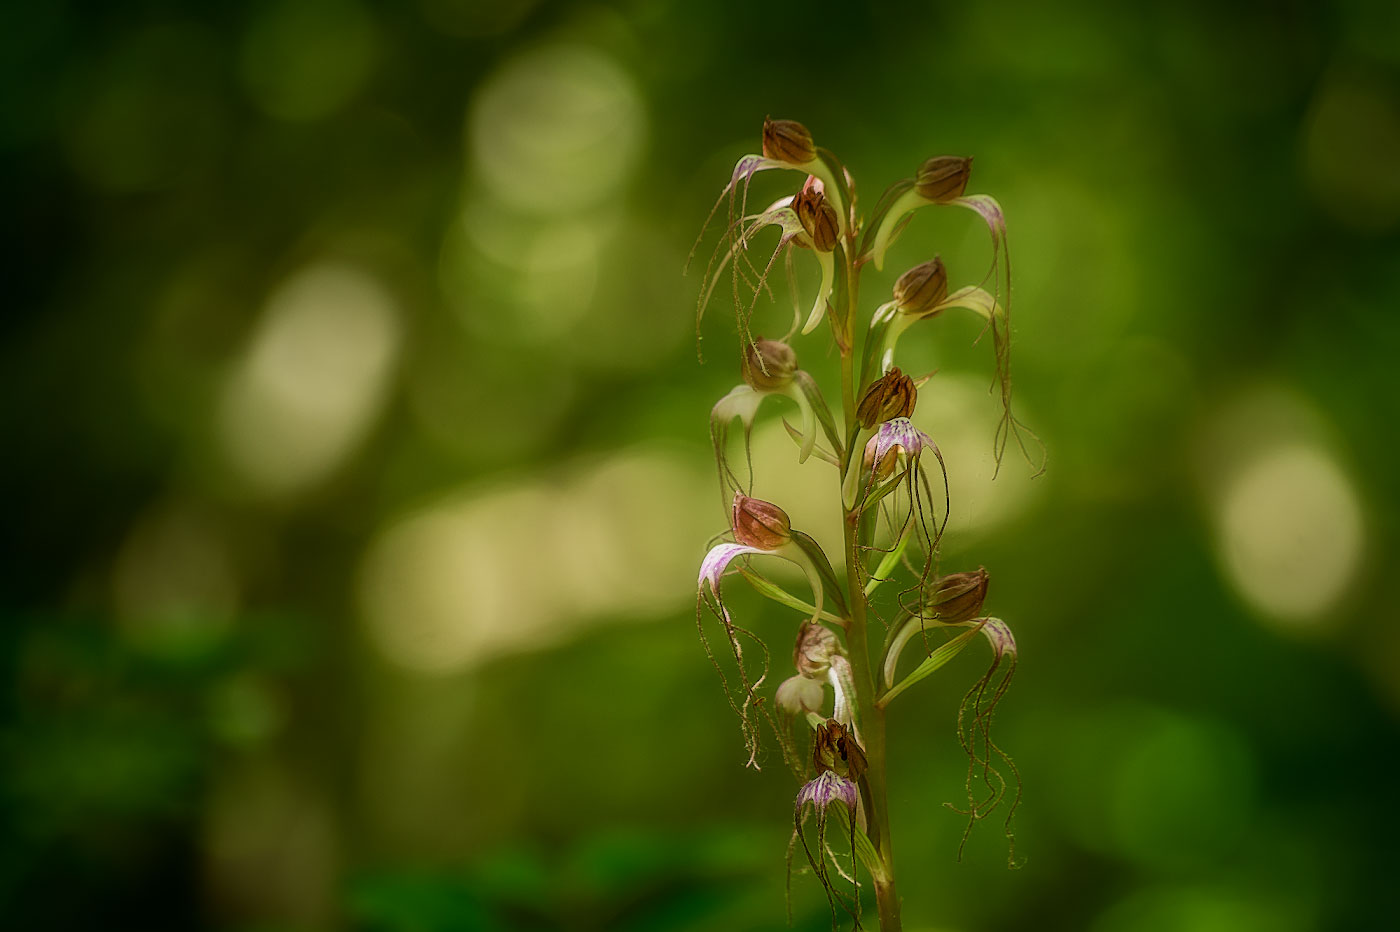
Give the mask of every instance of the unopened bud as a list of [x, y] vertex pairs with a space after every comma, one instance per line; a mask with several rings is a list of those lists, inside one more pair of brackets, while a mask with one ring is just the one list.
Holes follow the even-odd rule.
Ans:
[[909, 417], [913, 412], [917, 398], [917, 391], [912, 379], [902, 373], [896, 366], [869, 387], [858, 404], [857, 418], [862, 427], [868, 429], [897, 417]]
[[814, 176], [809, 176], [801, 191], [794, 197], [793, 208], [804, 229], [812, 241], [814, 248], [827, 253], [835, 248], [839, 234], [839, 226], [836, 212], [825, 197], [823, 183]]
[[987, 595], [989, 576], [984, 567], [976, 571], [957, 573], [939, 577], [930, 584], [924, 608], [929, 616], [945, 623], [954, 624], [977, 618]]
[[945, 203], [961, 196], [968, 184], [972, 162], [971, 158], [940, 156], [926, 160], [917, 172], [915, 184], [920, 196], [933, 203]]
[[731, 521], [733, 532], [738, 543], [766, 551], [778, 550], [791, 539], [790, 520], [782, 509], [771, 503], [736, 493], [733, 504]]
[[762, 153], [766, 158], [792, 164], [803, 164], [811, 161], [817, 156], [811, 133], [799, 122], [788, 120], [774, 120], [765, 118], [762, 140]]
[[831, 772], [857, 782], [868, 767], [863, 750], [853, 735], [845, 726], [833, 719], [818, 727], [813, 738], [813, 762], [818, 773]]
[[795, 675], [783, 681], [778, 687], [775, 694], [775, 703], [782, 712], [792, 716], [801, 715], [807, 712], [819, 712], [824, 701], [824, 686], [821, 680], [813, 679], [800, 675]]
[[825, 675], [830, 666], [832, 657], [842, 653], [840, 641], [834, 633], [822, 625], [805, 621], [800, 628], [794, 647], [793, 660], [795, 668], [801, 676], [818, 678]]
[[788, 344], [778, 341], [767, 340], [760, 337], [746, 348], [742, 366], [742, 377], [749, 386], [760, 391], [778, 391], [790, 384], [797, 370], [797, 360], [795, 352]]
[[940, 257], [935, 258], [909, 269], [897, 280], [893, 290], [894, 301], [900, 312], [912, 315], [921, 315], [931, 311], [945, 300], [947, 295], [947, 273]]

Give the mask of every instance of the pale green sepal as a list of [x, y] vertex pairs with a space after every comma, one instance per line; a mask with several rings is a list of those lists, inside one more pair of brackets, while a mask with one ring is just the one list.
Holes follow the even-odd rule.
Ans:
[[908, 466], [897, 475], [892, 476], [869, 494], [861, 505], [861, 511], [865, 512], [903, 484], [908, 474]]
[[812, 407], [805, 393], [796, 388], [795, 383], [790, 383], [782, 389], [782, 394], [792, 399], [798, 407], [801, 414], [801, 424], [799, 448], [799, 463], [805, 463], [812, 453], [817, 439], [816, 418]]
[[830, 152], [819, 148], [816, 157], [812, 161], [791, 167], [815, 176], [823, 183], [824, 193], [837, 215], [839, 237], [844, 240], [848, 226], [847, 219], [847, 206], [849, 200], [845, 185], [844, 174], [840, 169], [840, 164]]
[[800, 369], [795, 375], [793, 384], [806, 398], [831, 445], [833, 454], [841, 450], [842, 442], [832, 414], [813, 376]]
[[841, 584], [823, 550], [816, 540], [804, 532], [791, 530], [792, 540], [790, 546], [796, 546], [805, 554], [838, 608], [841, 614], [845, 615], [849, 611], [842, 594]]
[[944, 643], [938, 648], [899, 683], [889, 688], [877, 701], [876, 706], [884, 708], [898, 695], [911, 686], [932, 674], [956, 657], [979, 632], [981, 628], [980, 624]]
[[846, 466], [843, 478], [842, 495], [843, 505], [848, 512], [853, 509], [859, 497], [861, 475], [863, 471], [863, 455], [866, 444], [875, 431], [859, 426], [852, 436], [852, 442], [847, 451]]
[[[892, 368], [895, 348], [900, 337], [914, 324], [953, 308], [964, 308], [972, 311], [994, 326], [1000, 326], [1004, 331], [1006, 324], [1005, 310], [992, 295], [979, 286], [967, 286], [955, 292], [933, 308], [918, 316], [894, 313], [891, 320], [881, 328], [882, 338], [878, 369], [880, 375]], [[994, 334], [995, 341], [999, 343], [1001, 334]]]
[[[817, 159], [825, 168], [828, 175], [818, 175], [822, 180], [829, 200], [836, 211], [843, 225], [841, 229], [843, 233], [848, 206], [851, 202], [851, 193], [847, 184], [844, 167], [830, 150], [818, 146], [817, 150]], [[831, 195], [834, 190], [835, 196]]]
[[911, 536], [912, 524], [907, 524], [892, 548], [883, 558], [865, 587], [865, 592], [868, 597], [881, 584], [888, 579], [902, 555]]
[[[811, 453], [819, 459], [829, 463], [839, 470], [840, 464], [836, 456], [819, 445], [813, 445]], [[781, 422], [789, 436], [799, 447], [799, 452], [806, 439], [803, 432], [791, 424], [785, 417]]]
[[832, 292], [835, 269], [834, 252], [823, 252], [814, 249], [813, 251], [821, 269], [821, 280], [817, 295], [807, 320], [803, 326], [801, 333], [807, 334], [813, 331], [820, 323], [825, 313]]
[[873, 314], [867, 330], [856, 393], [857, 397], [861, 395], [872, 379], [871, 370], [877, 359], [877, 354], [882, 353], [886, 345], [888, 332], [898, 315], [895, 303], [891, 301], [879, 306]]
[[903, 649], [915, 633], [926, 629], [921, 623], [921, 619], [915, 615], [906, 614], [901, 621], [891, 627], [883, 653], [881, 684], [887, 687], [892, 684]]
[[882, 270], [886, 252], [893, 239], [900, 220], [912, 210], [930, 203], [919, 194], [917, 188], [911, 187], [894, 199], [885, 215], [881, 220], [877, 229], [871, 250], [872, 259], [877, 270]]
[[[871, 840], [863, 829], [857, 823], [854, 827], [854, 845], [856, 854], [874, 880], [881, 883], [888, 880], [884, 864]], [[838, 821], [838, 831], [849, 838], [852, 828], [849, 809], [843, 805], [828, 806], [828, 815]]]
[[967, 286], [955, 292], [934, 308], [930, 314], [954, 307], [966, 308], [975, 312], [985, 319], [990, 321], [995, 317], [1004, 321], [1005, 311], [997, 302], [993, 296], [978, 286]]
[[745, 567], [741, 567], [739, 571], [758, 594], [811, 617], [845, 626], [845, 619], [824, 610], [819, 610], [814, 606], [798, 598], [760, 575]]

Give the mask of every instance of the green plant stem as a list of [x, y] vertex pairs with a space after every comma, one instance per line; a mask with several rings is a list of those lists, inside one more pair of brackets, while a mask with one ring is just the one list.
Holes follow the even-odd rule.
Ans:
[[[861, 574], [860, 511], [843, 514], [844, 538], [850, 613], [847, 635], [847, 647], [855, 684], [856, 702], [867, 763], [866, 777], [870, 798], [870, 811], [867, 815], [883, 868], [882, 875], [873, 877], [876, 893], [881, 932], [901, 932], [900, 904], [895, 885], [888, 813], [886, 777], [885, 711], [875, 705], [875, 686], [867, 630], [867, 599]], [[847, 251], [848, 295], [845, 344], [842, 350], [843, 407], [848, 436], [855, 431], [855, 390], [853, 368], [854, 346], [851, 338], [857, 303], [857, 271]], [[848, 469], [860, 470], [863, 458], [857, 450], [846, 465]]]

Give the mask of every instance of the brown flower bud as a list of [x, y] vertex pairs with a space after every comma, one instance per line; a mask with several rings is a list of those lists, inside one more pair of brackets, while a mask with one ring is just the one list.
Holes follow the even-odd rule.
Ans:
[[962, 195], [968, 183], [972, 162], [971, 158], [940, 156], [926, 160], [917, 172], [915, 184], [919, 194], [925, 199], [934, 203], [945, 203]]
[[765, 118], [762, 140], [762, 153], [766, 158], [792, 164], [802, 164], [812, 161], [816, 155], [813, 139], [806, 127], [796, 121], [784, 120], [774, 120]]
[[924, 607], [929, 616], [945, 623], [954, 624], [967, 621], [978, 617], [987, 594], [989, 576], [984, 567], [976, 571], [957, 573], [938, 577], [930, 584]]
[[812, 678], [823, 677], [829, 668], [833, 656], [842, 653], [841, 643], [834, 633], [822, 625], [810, 622], [803, 622], [794, 645], [793, 659], [794, 667], [803, 676]]
[[939, 256], [910, 269], [900, 276], [893, 289], [894, 302], [900, 312], [912, 315], [921, 315], [930, 311], [944, 301], [947, 295], [947, 272]]
[[917, 398], [917, 390], [912, 380], [895, 367], [878, 380], [870, 385], [858, 404], [857, 418], [862, 427], [869, 429], [897, 417], [907, 417], [912, 414]]
[[815, 248], [825, 253], [834, 249], [839, 235], [839, 226], [836, 212], [825, 196], [823, 183], [814, 176], [809, 176], [801, 191], [794, 197], [793, 208]]
[[733, 504], [731, 522], [737, 543], [763, 550], [771, 551], [779, 549], [791, 539], [790, 520], [783, 510], [774, 504], [736, 493]]
[[796, 352], [786, 343], [759, 338], [746, 348], [741, 369], [743, 380], [751, 387], [760, 391], [775, 391], [786, 387], [792, 380], [797, 370]]
[[829, 771], [857, 782], [868, 768], [863, 750], [853, 735], [845, 726], [833, 719], [818, 727], [813, 737], [813, 761], [818, 774]]

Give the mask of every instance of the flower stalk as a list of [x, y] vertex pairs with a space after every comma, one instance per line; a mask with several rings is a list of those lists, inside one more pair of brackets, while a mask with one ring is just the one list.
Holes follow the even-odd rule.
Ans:
[[[1009, 255], [1000, 204], [986, 195], [966, 195], [972, 160], [953, 156], [925, 160], [914, 178], [892, 184], [868, 219], [857, 215], [854, 180], [843, 164], [795, 121], [766, 120], [761, 154], [742, 157], [719, 201], [729, 200], [729, 219], [702, 286], [698, 317], [725, 272], [733, 282], [743, 382], [715, 406], [710, 426], [723, 494], [731, 495], [729, 540], [713, 547], [701, 567], [696, 619], [708, 651], [706, 608], [730, 649], [730, 675], [710, 652], [741, 726], [749, 766], [761, 766], [761, 724], [768, 723], [799, 783], [788, 863], [800, 846], [830, 905], [834, 930], [843, 913], [862, 929], [862, 901], [872, 895], [881, 932], [902, 930], [902, 904], [897, 890], [889, 793], [887, 708], [912, 686], [943, 669], [981, 633], [992, 647], [992, 664], [958, 706], [958, 741], [967, 757], [968, 829], [1010, 797], [1005, 833], [1020, 796], [1014, 766], [990, 736], [993, 714], [1015, 670], [1015, 641], [1004, 621], [981, 616], [989, 576], [984, 569], [939, 575], [937, 555], [952, 504], [942, 454], [932, 438], [910, 420], [927, 377], [911, 378], [894, 365], [900, 339], [931, 333], [942, 310], [961, 306], [982, 315], [991, 329], [1004, 413], [992, 440], [998, 459], [1009, 435], [1025, 430], [1011, 414], [1009, 363]], [[784, 395], [799, 406], [801, 429], [787, 425], [805, 469], [836, 468], [831, 487], [843, 530], [839, 575], [818, 540], [791, 526], [787, 511], [750, 493], [763, 464], [754, 463], [747, 440], [763, 398]], [[952, 205], [981, 215], [993, 235], [993, 294], [971, 284], [949, 293], [949, 271], [935, 255], [899, 276], [890, 299], [864, 315], [860, 309], [860, 278], [866, 266], [878, 268], [917, 207]], [[811, 335], [825, 318], [842, 367], [839, 422], [810, 375], [800, 370], [792, 343], [801, 317], [782, 341], [755, 338], [749, 329], [778, 252], [795, 250], [816, 256], [821, 282], [800, 336]], [[768, 696], [770, 652], [755, 635], [735, 622], [722, 598], [720, 582], [732, 563], [759, 594], [803, 615], [792, 656], [794, 671]], [[756, 172], [788, 168], [805, 174], [800, 188], [762, 212], [747, 211], [749, 185]], [[750, 562], [761, 556], [779, 557], [800, 566], [812, 591], [810, 602], [761, 576]], [[780, 227], [778, 246], [760, 271], [746, 253], [767, 226]], [[744, 423], [744, 467], [731, 465], [727, 432], [734, 417]], [[902, 577], [892, 623], [874, 601], [881, 584]], [[912, 643], [923, 646], [924, 660], [900, 676], [900, 660]], [[936, 465], [943, 476], [941, 503], [927, 474]], [[843, 827], [830, 838], [827, 831], [833, 813]], [[813, 750], [805, 760], [798, 747], [805, 735]]]

